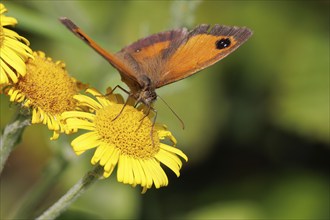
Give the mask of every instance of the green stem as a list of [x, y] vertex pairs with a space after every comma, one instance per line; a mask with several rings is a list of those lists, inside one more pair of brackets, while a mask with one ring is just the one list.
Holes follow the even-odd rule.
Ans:
[[41, 215], [37, 218], [35, 219], [40, 220], [51, 220], [56, 218], [68, 208], [84, 191], [101, 176], [103, 172], [103, 168], [102, 167], [98, 165], [93, 170], [89, 172], [80, 180], [63, 196], [54, 204], [49, 208]]
[[67, 154], [64, 147], [59, 147], [55, 154], [42, 173], [42, 175], [37, 182], [21, 199], [21, 201], [16, 204], [14, 216], [15, 217], [11, 219], [22, 219], [27, 218], [33, 219], [33, 214], [36, 209], [40, 203], [45, 197], [53, 186], [57, 183], [57, 181], [66, 169], [68, 166], [71, 159]]
[[6, 162], [10, 154], [18, 143], [20, 142], [22, 134], [26, 126], [30, 125], [31, 118], [30, 115], [28, 115], [18, 114], [16, 118], [13, 122], [9, 124], [5, 127], [0, 139], [0, 176], [4, 168]]

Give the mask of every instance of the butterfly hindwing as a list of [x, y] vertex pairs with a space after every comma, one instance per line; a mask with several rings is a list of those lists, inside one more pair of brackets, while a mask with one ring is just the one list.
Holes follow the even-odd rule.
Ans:
[[146, 75], [152, 81], [162, 72], [166, 65], [165, 61], [162, 57], [162, 54], [175, 42], [179, 39], [183, 39], [186, 35], [188, 31], [184, 28], [180, 29], [176, 29], [168, 31], [155, 34], [139, 40], [132, 44], [123, 48], [122, 50], [116, 53], [116, 56], [121, 58], [125, 63], [131, 67], [134, 71], [129, 74], [133, 75], [129, 77], [139, 79], [143, 76], [141, 75]]

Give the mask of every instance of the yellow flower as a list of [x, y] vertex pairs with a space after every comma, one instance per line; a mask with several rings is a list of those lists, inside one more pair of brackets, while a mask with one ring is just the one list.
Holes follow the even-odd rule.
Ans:
[[4, 5], [0, 2], [0, 85], [7, 84], [11, 82], [17, 83], [19, 77], [26, 75], [26, 67], [25, 63], [28, 58], [33, 58], [32, 54], [32, 50], [28, 47], [29, 41], [15, 32], [11, 30], [4, 27], [5, 26], [13, 26], [17, 24], [17, 20], [14, 18], [5, 16], [4, 14], [7, 10]]
[[77, 156], [89, 149], [96, 148], [91, 161], [92, 165], [99, 164], [104, 167], [103, 177], [109, 177], [117, 165], [117, 180], [125, 184], [129, 184], [133, 186], [140, 185], [143, 187], [143, 193], [153, 185], [157, 188], [168, 185], [168, 179], [161, 165], [161, 163], [168, 167], [179, 177], [182, 163], [178, 155], [187, 161], [187, 156], [180, 150], [160, 141], [167, 138], [175, 145], [176, 140], [164, 125], [156, 124], [154, 126], [149, 117], [145, 117], [141, 122], [141, 119], [145, 116], [143, 112], [129, 105], [124, 106], [121, 96], [112, 94], [106, 98], [96, 91], [89, 88], [86, 92], [94, 96], [94, 98], [82, 94], [74, 96], [81, 105], [91, 108], [91, 112], [73, 111], [62, 113], [63, 120], [65, 118], [68, 126], [73, 129], [81, 129], [89, 131], [73, 140], [71, 144]]
[[60, 61], [54, 62], [42, 52], [33, 52], [34, 59], [29, 59], [26, 64], [27, 70], [26, 75], [20, 78], [16, 84], [10, 85], [6, 92], [10, 97], [10, 101], [21, 103], [26, 107], [32, 107], [32, 123], [42, 123], [48, 125], [49, 129], [54, 131], [53, 137], [50, 139], [57, 139], [60, 132], [70, 133], [74, 131], [69, 129], [61, 119], [61, 114], [66, 111], [75, 110], [77, 102], [73, 97], [75, 95], [79, 92], [81, 86], [74, 78], [70, 77], [65, 69], [65, 64]]

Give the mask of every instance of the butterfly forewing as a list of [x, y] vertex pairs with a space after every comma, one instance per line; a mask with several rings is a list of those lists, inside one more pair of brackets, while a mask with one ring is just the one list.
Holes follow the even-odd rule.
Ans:
[[210, 30], [208, 25], [201, 25], [193, 30], [181, 41], [182, 43], [175, 48], [168, 50], [174, 51], [167, 58], [165, 68], [158, 78], [156, 85], [156, 89], [168, 84], [185, 78], [209, 66], [222, 59], [231, 53], [247, 40], [253, 33], [247, 28], [232, 27], [216, 25]]

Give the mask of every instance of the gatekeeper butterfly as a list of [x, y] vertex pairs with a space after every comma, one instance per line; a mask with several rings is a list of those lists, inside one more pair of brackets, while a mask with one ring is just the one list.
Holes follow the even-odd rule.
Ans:
[[188, 77], [222, 59], [231, 53], [250, 38], [252, 32], [249, 28], [232, 26], [218, 25], [211, 26], [206, 24], [200, 25], [190, 31], [185, 28], [181, 28], [158, 33], [139, 40], [114, 54], [106, 51], [102, 48], [69, 19], [64, 17], [59, 20], [72, 32], [90, 46], [98, 53], [104, 57], [111, 65], [119, 71], [122, 81], [126, 83], [130, 89], [130, 96], [134, 97], [138, 104], [140, 101], [150, 108], [151, 104], [157, 99], [156, 89], [166, 85]]

